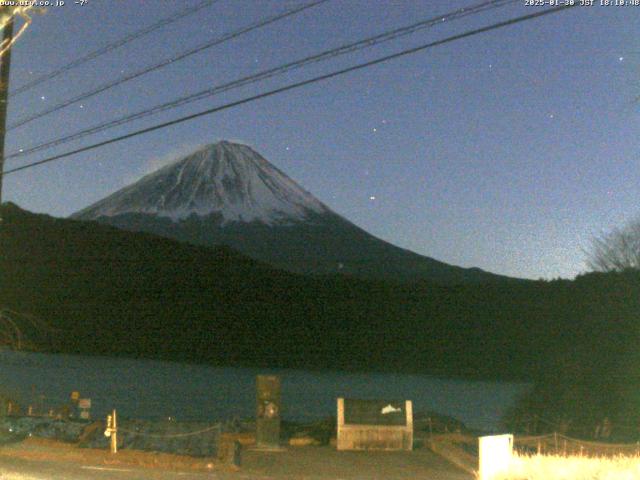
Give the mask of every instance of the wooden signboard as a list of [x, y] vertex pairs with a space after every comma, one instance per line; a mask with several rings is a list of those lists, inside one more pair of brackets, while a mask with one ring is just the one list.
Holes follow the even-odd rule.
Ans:
[[413, 450], [413, 421], [412, 404], [410, 400], [400, 401], [378, 400], [365, 400], [337, 398], [337, 450]]

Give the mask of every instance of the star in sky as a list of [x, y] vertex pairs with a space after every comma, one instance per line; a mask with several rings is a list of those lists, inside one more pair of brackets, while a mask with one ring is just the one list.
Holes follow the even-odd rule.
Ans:
[[[592, 171], [606, 168], [608, 157], [633, 162], [639, 126], [615, 108], [638, 97], [632, 47], [625, 47], [638, 29], [640, 18], [613, 7], [591, 15], [576, 11], [489, 32], [473, 41], [454, 42], [331, 80], [321, 88], [293, 91], [272, 102], [255, 102], [246, 107], [227, 110], [223, 117], [208, 117], [98, 148], [90, 155], [6, 177], [6, 198], [26, 209], [64, 217], [121, 188], [125, 179], [137, 178], [146, 160], [166, 156], [178, 142], [200, 146], [217, 138], [243, 138], [305, 188], [362, 227], [383, 235], [385, 240], [452, 264], [478, 267], [498, 273], [533, 278], [575, 275], [584, 269], [584, 259], [575, 239], [587, 241], [593, 230], [606, 229], [638, 209], [633, 174], [616, 180], [615, 186], [601, 185], [610, 175], [579, 182], [571, 176], [588, 157]], [[328, 48], [326, 38], [333, 38], [337, 45], [416, 22], [415, 14], [440, 20], [445, 13], [424, 12], [386, 1], [385, 8], [354, 10], [348, 24], [335, 9], [317, 9], [277, 28], [265, 29], [256, 37], [231, 45], [247, 62], [228, 62], [220, 49], [211, 52], [195, 76], [184, 63], [141, 79], [133, 88], [111, 89], [84, 106], [83, 101], [25, 129], [15, 129], [8, 137], [7, 151], [27, 150], [35, 144], [129, 114], [202, 89], [202, 80], [217, 78], [222, 65], [229, 80], [246, 76], [255, 60], [273, 62], [274, 67]], [[18, 85], [65, 64], [77, 54], [76, 43], [85, 37], [89, 48], [101, 47], [102, 33], [119, 39], [178, 10], [177, 2], [162, 2], [163, 8], [150, 8], [146, 2], [132, 2], [131, 13], [144, 20], [138, 27], [126, 22], [107, 22], [110, 2], [93, 2], [94, 14], [84, 14], [76, 29], [63, 28], [74, 19], [74, 9], [47, 14], [18, 44], [12, 74]], [[55, 86], [12, 98], [9, 114], [16, 120], [74, 95], [68, 86], [77, 79], [80, 91], [147, 66], [152, 52], [159, 59], [168, 54], [140, 40], [53, 81]], [[247, 2], [247, 8], [239, 10], [235, 2], [214, 2], [213, 8], [200, 11], [202, 29], [191, 31], [193, 45], [207, 41], [220, 30], [229, 31], [280, 10], [267, 2]], [[433, 40], [492, 23], [491, 15], [469, 17], [433, 32]], [[428, 41], [416, 36], [345, 60], [344, 67]], [[561, 46], [537, 55], [516, 46], [534, 38], [556, 40]], [[526, 130], [525, 119], [531, 118], [553, 127], [556, 115], [568, 125], [580, 125], [561, 134], [548, 129]], [[165, 120], [151, 117], [123, 130], [99, 132], [91, 141], [99, 142]], [[367, 189], [402, 180], [402, 195], [384, 195], [384, 203]], [[155, 34], [173, 53], [183, 49], [172, 30]], [[103, 162], [100, 181], [87, 174], [90, 159]], [[535, 226], [540, 240], [523, 245], [530, 232], [519, 215]], [[609, 189], [617, 202], [580, 202], [600, 193], [605, 199]], [[45, 49], [51, 31], [64, 48]], [[565, 96], [560, 85], [585, 85]], [[313, 175], [319, 159], [324, 159], [324, 175]], [[523, 189], [504, 184], [506, 178], [522, 181]], [[247, 96], [263, 92], [262, 84], [247, 89]], [[431, 2], [437, 12], [448, 10], [444, 2]], [[422, 178], [429, 172], [431, 189], [425, 191]], [[545, 168], [528, 171], [542, 156]], [[267, 126], [258, 121], [268, 112], [270, 120]], [[318, 124], [320, 135], [310, 131], [309, 124]], [[512, 6], [527, 15], [527, 6]], [[65, 131], [50, 131], [52, 122]], [[556, 258], [558, 250], [574, 252]], [[472, 5], [476, 0], [463, 0], [457, 3]], [[287, 142], [296, 137], [295, 151]], [[478, 235], [467, 235], [471, 224]], [[460, 245], [452, 247], [449, 238], [455, 238]], [[302, 113], [292, 116], [292, 105]], [[329, 64], [318, 72], [332, 71]], [[496, 75], [471, 75], [474, 71]], [[416, 228], [392, 228], [399, 224]]]

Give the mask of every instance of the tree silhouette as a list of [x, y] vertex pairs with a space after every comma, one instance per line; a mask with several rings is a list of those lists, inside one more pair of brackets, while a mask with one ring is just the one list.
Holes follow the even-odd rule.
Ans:
[[611, 231], [593, 239], [590, 247], [587, 251], [587, 266], [593, 270], [604, 272], [632, 270], [640, 270], [640, 218], [631, 221], [621, 228], [616, 228]]

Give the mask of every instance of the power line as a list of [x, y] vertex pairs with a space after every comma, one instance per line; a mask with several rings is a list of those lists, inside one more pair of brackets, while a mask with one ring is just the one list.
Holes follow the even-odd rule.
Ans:
[[187, 8], [175, 14], [165, 18], [149, 26], [128, 35], [116, 41], [106, 45], [79, 58], [53, 71], [40, 76], [11, 91], [10, 96], [18, 95], [81, 65], [100, 56], [105, 54], [153, 32], [159, 29], [210, 6], [220, 0], [205, 0], [192, 7]]
[[8, 131], [17, 128], [74, 104], [89, 98], [147, 74], [165, 67], [208, 49], [226, 42], [242, 35], [289, 17], [301, 12], [329, 1], [330, 0], [315, 0], [310, 3], [287, 10], [283, 12], [258, 21], [248, 26], [216, 38], [184, 52], [138, 71], [102, 85], [90, 91], [83, 93], [37, 113], [19, 120], [8, 127]]
[[104, 141], [50, 157], [5, 171], [2, 175], [6, 175], [62, 159], [70, 156], [99, 148], [147, 133], [165, 128], [204, 116], [288, 91], [319, 82], [409, 55], [431, 48], [458, 40], [526, 21], [575, 7], [577, 3], [565, 5], [518, 17], [448, 37], [416, 47], [408, 49], [326, 74], [291, 84], [256, 95], [173, 120], [139, 130]]
[[423, 29], [448, 21], [454, 20], [504, 6], [520, 0], [491, 0], [469, 7], [463, 8], [441, 15], [417, 22], [413, 24], [324, 51], [274, 68], [269, 69], [179, 98], [159, 105], [78, 131], [63, 137], [42, 143], [7, 155], [7, 159], [23, 156], [60, 145], [140, 119], [234, 89], [273, 77], [301, 67], [351, 53], [402, 37]]

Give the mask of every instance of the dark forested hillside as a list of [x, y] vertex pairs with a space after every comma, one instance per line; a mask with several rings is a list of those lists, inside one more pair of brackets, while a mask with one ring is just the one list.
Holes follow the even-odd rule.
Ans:
[[[24, 212], [14, 205], [5, 205], [0, 238], [0, 301], [4, 307], [39, 317], [50, 327], [34, 330], [25, 325], [25, 333], [42, 350], [174, 359], [223, 365], [250, 365], [418, 372], [486, 378], [541, 380], [541, 385], [557, 392], [588, 387], [610, 393], [599, 408], [623, 409], [633, 392], [618, 388], [620, 381], [640, 378], [640, 356], [637, 352], [640, 320], [640, 276], [636, 273], [587, 275], [572, 281], [536, 282], [454, 286], [373, 282], [342, 276], [307, 277], [276, 270], [225, 248], [214, 249], [181, 243], [147, 234], [125, 232], [101, 224], [58, 219]], [[550, 393], [541, 390], [539, 399]]]

